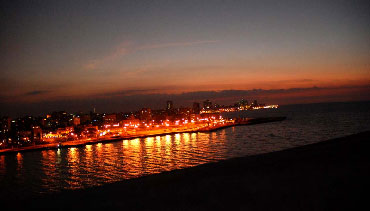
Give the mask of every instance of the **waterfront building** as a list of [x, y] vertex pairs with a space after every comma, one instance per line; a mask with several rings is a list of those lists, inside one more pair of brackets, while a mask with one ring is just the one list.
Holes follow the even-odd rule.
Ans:
[[32, 141], [40, 141], [42, 139], [43, 135], [42, 129], [38, 126], [34, 126], [33, 128], [32, 126]]
[[103, 118], [104, 124], [108, 124], [115, 123], [117, 118], [116, 114], [107, 114], [103, 116]]
[[140, 112], [140, 119], [146, 121], [150, 121], [152, 118], [152, 113], [150, 108], [142, 108]]
[[78, 126], [76, 125], [80, 125], [80, 118], [78, 117], [74, 117], [73, 120], [73, 125]]
[[120, 125], [122, 125], [124, 127], [132, 127], [139, 126], [140, 124], [140, 120], [135, 118], [130, 118], [128, 119], [127, 119], [120, 121]]

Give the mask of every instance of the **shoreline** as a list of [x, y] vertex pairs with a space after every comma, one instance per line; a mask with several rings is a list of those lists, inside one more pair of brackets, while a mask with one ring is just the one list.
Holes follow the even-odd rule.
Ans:
[[[233, 158], [212, 163], [203, 164], [193, 167], [164, 172], [90, 188], [75, 190], [68, 190], [57, 193], [25, 199], [20, 204], [17, 198], [17, 208], [50, 208], [67, 209], [73, 207], [73, 209], [92, 209], [103, 208], [133, 210], [150, 210], [154, 209], [169, 210], [208, 210], [212, 209], [265, 210], [300, 210], [363, 209], [363, 205], [369, 206], [366, 202], [367, 194], [370, 187], [370, 170], [369, 166], [370, 160], [370, 143], [369, 139], [370, 131], [360, 133], [307, 145], [264, 154]], [[14, 204], [11, 199], [7, 204]]]
[[218, 127], [211, 127], [201, 128], [196, 130], [192, 129], [180, 131], [173, 131], [155, 134], [144, 134], [132, 135], [120, 136], [115, 138], [95, 139], [87, 140], [89, 139], [81, 140], [77, 140], [62, 142], [62, 146], [58, 146], [58, 143], [43, 144], [23, 147], [19, 148], [8, 149], [4, 149], [0, 150], [0, 155], [31, 151], [42, 150], [54, 149], [63, 148], [78, 147], [85, 146], [90, 144], [105, 143], [113, 142], [128, 139], [126, 140], [130, 140], [138, 138], [142, 138], [158, 136], [170, 135], [182, 133], [190, 133], [207, 132], [211, 132], [219, 130], [230, 127], [239, 126], [243, 126], [281, 121], [285, 120], [287, 117], [268, 117], [264, 118], [255, 118], [249, 119], [245, 121], [237, 122], [229, 124], [217, 126]]

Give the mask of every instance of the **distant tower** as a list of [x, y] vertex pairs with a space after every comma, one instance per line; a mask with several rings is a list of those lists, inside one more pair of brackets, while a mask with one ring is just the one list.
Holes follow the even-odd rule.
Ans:
[[167, 101], [166, 104], [166, 110], [172, 110], [173, 108], [173, 101]]

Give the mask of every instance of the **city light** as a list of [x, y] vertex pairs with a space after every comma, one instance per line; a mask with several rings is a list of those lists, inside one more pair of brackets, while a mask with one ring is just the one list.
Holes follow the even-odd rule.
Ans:
[[[200, 108], [199, 103], [194, 103], [192, 108], [181, 108], [175, 109], [172, 101], [167, 102], [167, 109], [159, 110], [153, 110], [149, 108], [144, 108], [136, 112], [132, 112], [121, 116], [115, 113], [111, 114], [100, 114], [94, 113], [77, 115], [66, 112], [56, 112], [46, 115], [46, 118], [40, 118], [41, 122], [34, 122], [28, 131], [18, 131], [16, 136], [6, 136], [9, 132], [10, 124], [19, 124], [25, 121], [24, 119], [10, 120], [9, 118], [2, 121], [5, 125], [1, 125], [5, 134], [1, 137], [5, 137], [0, 140], [0, 150], [8, 148], [12, 146], [15, 150], [22, 147], [36, 147], [48, 144], [49, 147], [55, 145], [56, 149], [62, 146], [73, 146], [96, 141], [102, 141], [116, 139], [128, 139], [133, 138], [176, 133], [205, 131], [209, 131], [228, 126], [239, 124], [248, 121], [245, 119], [225, 118], [222, 113], [246, 110], [267, 109], [276, 109], [279, 105], [270, 105], [258, 104], [256, 100], [250, 106], [244, 99], [232, 106], [219, 106], [208, 100], [204, 102], [204, 107]], [[25, 116], [27, 121], [33, 121], [37, 119], [29, 116]]]

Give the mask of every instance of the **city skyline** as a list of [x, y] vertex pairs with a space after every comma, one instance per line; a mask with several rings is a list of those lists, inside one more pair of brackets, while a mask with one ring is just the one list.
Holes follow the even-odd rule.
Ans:
[[253, 120], [246, 118], [224, 118], [223, 115], [229, 112], [264, 109], [277, 109], [279, 105], [267, 105], [259, 103], [255, 100], [250, 103], [243, 99], [231, 105], [220, 105], [207, 99], [203, 103], [202, 107], [199, 102], [194, 102], [192, 107], [185, 107], [182, 105], [176, 108], [171, 100], [166, 101], [164, 108], [154, 110], [148, 107], [145, 107], [133, 112], [103, 113], [96, 112], [95, 108], [88, 113], [78, 112], [56, 111], [40, 116], [34, 116], [28, 115], [23, 117], [13, 118], [4, 116], [0, 118], [0, 153], [5, 151], [27, 147], [31, 149], [47, 146], [44, 144], [51, 144], [55, 147], [59, 148], [67, 145], [72, 146], [89, 142], [92, 140], [98, 141], [121, 138], [129, 138], [146, 136], [151, 135], [160, 135], [181, 132], [189, 132], [210, 131], [232, 126], [250, 124], [273, 121], [283, 121], [285, 117], [262, 118]]
[[370, 54], [369, 5], [367, 1], [286, 1], [278, 3], [274, 1], [190, 1], [182, 2], [160, 1], [112, 1], [102, 3], [98, 1], [28, 2], [12, 2], [5, 3], [1, 10], [3, 15], [1, 24], [5, 30], [1, 31], [0, 84], [0, 115], [16, 116], [45, 113], [57, 110], [85, 111], [95, 107], [101, 111], [112, 112], [136, 110], [146, 105], [156, 108], [162, 107], [161, 102], [170, 99], [185, 105], [208, 98], [221, 104], [234, 101], [241, 98], [256, 99], [275, 104], [288, 104], [345, 101], [359, 101], [370, 100]]

